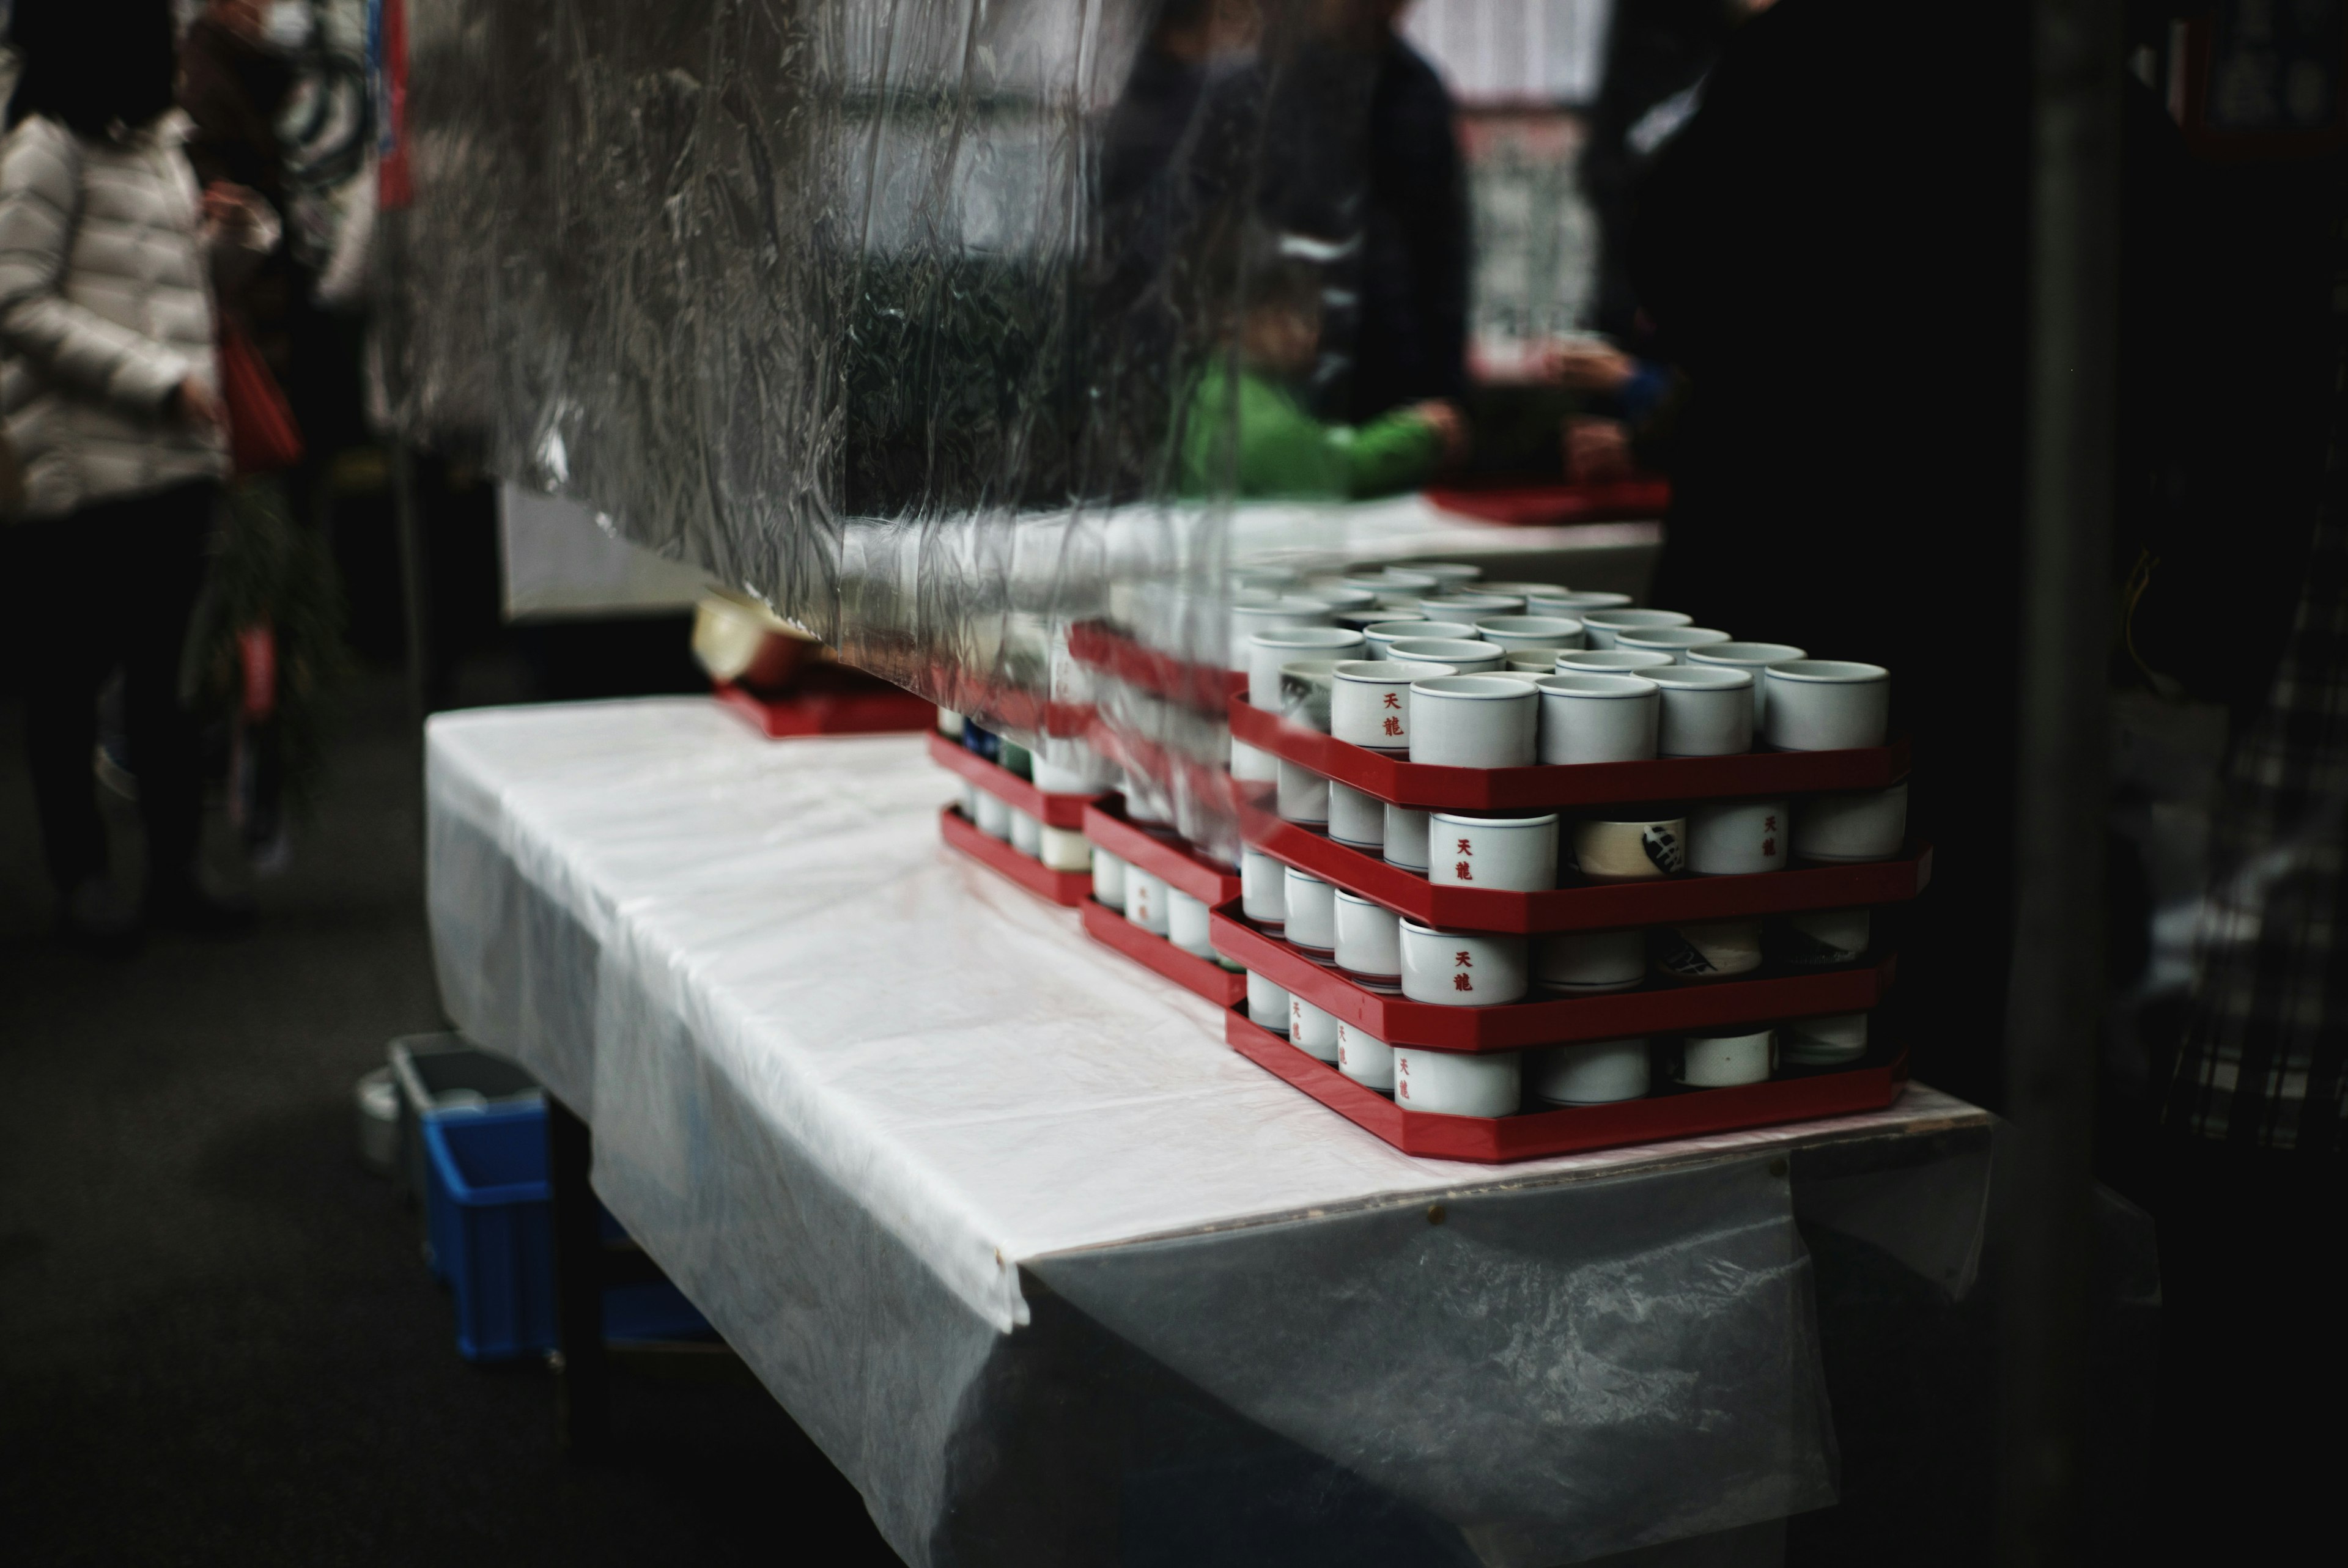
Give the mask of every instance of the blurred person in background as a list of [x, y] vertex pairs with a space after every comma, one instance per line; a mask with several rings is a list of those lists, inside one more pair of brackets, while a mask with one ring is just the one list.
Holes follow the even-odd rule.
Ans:
[[1687, 120], [1664, 141], [1633, 195], [1629, 261], [1637, 302], [1655, 324], [1659, 352], [1690, 379], [1673, 439], [1671, 513], [1653, 600], [1739, 636], [1793, 643], [1818, 658], [1867, 660], [1891, 670], [1895, 732], [1914, 740], [1911, 832], [1936, 844], [1932, 888], [1910, 913], [1893, 1005], [1911, 1022], [1919, 1076], [1966, 1097], [1999, 1104], [2011, 916], [2023, 416], [2028, 36], [2024, 6], [1995, 5], [1962, 16], [1869, 0], [1781, 0], [1733, 29]]
[[167, 0], [17, 0], [10, 30], [23, 67], [0, 159], [0, 329], [7, 441], [22, 479], [22, 499], [5, 538], [17, 667], [27, 686], [27, 743], [48, 868], [63, 900], [62, 928], [68, 938], [102, 945], [128, 941], [141, 918], [109, 878], [108, 842], [92, 777], [98, 688], [118, 662], [125, 670], [128, 725], [147, 841], [144, 917], [150, 923], [211, 932], [238, 927], [245, 914], [205, 893], [196, 876], [201, 779], [196, 725], [180, 702], [180, 654], [203, 575], [215, 501], [229, 466], [215, 360], [214, 273], [263, 254], [276, 238], [252, 193], [223, 184], [201, 192], [181, 149], [181, 122], [173, 111], [174, 35]]
[[1471, 215], [1452, 98], [1437, 71], [1397, 31], [1409, 0], [1366, 0], [1357, 16], [1375, 62], [1368, 105], [1366, 198], [1361, 227], [1357, 318], [1354, 325], [1347, 419], [1358, 425], [1401, 407], [1438, 400], [1456, 403], [1468, 391], [1467, 350], [1471, 253]]
[[1358, 426], [1321, 422], [1308, 411], [1301, 391], [1320, 353], [1322, 270], [1308, 260], [1282, 254], [1277, 238], [1258, 234], [1251, 243], [1253, 253], [1221, 297], [1229, 325], [1225, 347], [1200, 371], [1180, 435], [1182, 493], [1198, 497], [1231, 492], [1247, 497], [1365, 499], [1414, 488], [1425, 483], [1460, 446], [1463, 427], [1456, 406], [1437, 399], [1393, 409]]

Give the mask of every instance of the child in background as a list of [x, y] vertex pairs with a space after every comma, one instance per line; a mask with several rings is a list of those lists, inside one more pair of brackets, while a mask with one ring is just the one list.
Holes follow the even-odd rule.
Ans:
[[1322, 329], [1319, 269], [1300, 259], [1274, 256], [1248, 269], [1227, 347], [1200, 374], [1189, 397], [1180, 435], [1180, 493], [1193, 497], [1235, 493], [1239, 497], [1365, 498], [1410, 490], [1425, 483], [1463, 444], [1464, 430], [1456, 407], [1436, 400], [1395, 410], [1359, 427], [1322, 423], [1310, 413], [1292, 391], [1315, 364]]

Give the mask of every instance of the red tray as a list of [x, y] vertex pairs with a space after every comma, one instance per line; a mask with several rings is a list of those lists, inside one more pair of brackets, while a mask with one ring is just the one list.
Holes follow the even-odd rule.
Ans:
[[927, 746], [932, 760], [1050, 826], [1066, 831], [1082, 828], [1085, 810], [1097, 796], [1046, 794], [1004, 767], [968, 750], [958, 742], [932, 731]]
[[1591, 996], [1552, 998], [1474, 1008], [1432, 1005], [1370, 989], [1246, 924], [1233, 903], [1213, 911], [1210, 927], [1217, 949], [1303, 999], [1387, 1043], [1476, 1052], [1631, 1037], [1866, 1010], [1878, 1006], [1892, 981], [1896, 960], [1889, 956], [1872, 965], [1823, 972], [1675, 985]]
[[1754, 752], [1727, 756], [1660, 759], [1643, 762], [1478, 769], [1418, 764], [1341, 742], [1325, 733], [1283, 721], [1277, 715], [1234, 700], [1229, 707], [1231, 736], [1385, 801], [1423, 809], [1506, 809], [1753, 796], [1885, 787], [1898, 782], [1910, 772], [1910, 746], [1904, 737], [1882, 747], [1833, 752]]
[[1186, 848], [1180, 840], [1159, 835], [1130, 822], [1123, 814], [1121, 798], [1107, 795], [1086, 807], [1082, 827], [1086, 839], [1128, 864], [1167, 882], [1169, 886], [1212, 907], [1228, 903], [1240, 895], [1240, 876]]
[[1428, 925], [1457, 929], [1521, 933], [1622, 928], [1905, 902], [1921, 892], [1931, 878], [1931, 847], [1912, 842], [1899, 859], [1857, 865], [1820, 866], [1744, 876], [1685, 876], [1523, 893], [1433, 885], [1426, 878], [1277, 817], [1251, 813], [1247, 824], [1251, 843], [1273, 857]]
[[1098, 620], [1078, 623], [1070, 629], [1069, 651], [1073, 660], [1162, 698], [1210, 714], [1220, 712], [1234, 692], [1245, 694], [1245, 674], [1190, 662], [1138, 642]]
[[1602, 521], [1660, 518], [1668, 511], [1672, 494], [1668, 480], [1658, 477], [1637, 477], [1607, 482], [1477, 488], [1431, 488], [1425, 493], [1427, 501], [1441, 510], [1484, 521], [1516, 526], [1555, 526]]
[[937, 710], [927, 699], [875, 682], [880, 689], [858, 692], [814, 692], [778, 698], [761, 697], [730, 682], [716, 685], [715, 699], [772, 739], [819, 734], [907, 733], [933, 729]]
[[946, 843], [982, 862], [1032, 892], [1062, 906], [1074, 907], [1087, 901], [1091, 892], [1090, 872], [1063, 872], [1052, 870], [1004, 843], [989, 836], [961, 815], [958, 806], [949, 805], [941, 812], [941, 832]]
[[1733, 1088], [1665, 1092], [1616, 1104], [1534, 1112], [1503, 1118], [1468, 1118], [1407, 1111], [1249, 1020], [1242, 1009], [1233, 1007], [1226, 1015], [1226, 1040], [1234, 1049], [1353, 1122], [1406, 1153], [1423, 1157], [1498, 1163], [1876, 1111], [1893, 1103], [1908, 1079], [1905, 1050], [1882, 1061]]
[[1132, 923], [1121, 914], [1088, 897], [1082, 903], [1080, 917], [1086, 931], [1096, 939], [1201, 997], [1227, 1008], [1242, 1001], [1246, 993], [1246, 978], [1174, 946], [1171, 942]]

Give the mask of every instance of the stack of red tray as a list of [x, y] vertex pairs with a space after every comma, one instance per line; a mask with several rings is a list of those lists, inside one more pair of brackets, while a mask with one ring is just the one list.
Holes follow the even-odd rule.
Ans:
[[[973, 753], [953, 739], [932, 732], [927, 745], [932, 759], [1014, 809], [1035, 818], [1043, 826], [1070, 832], [1082, 831], [1086, 810], [1098, 796], [1049, 794], [995, 762]], [[984, 832], [952, 804], [941, 811], [941, 833], [946, 842], [1032, 891], [1059, 905], [1073, 907], [1087, 902], [1091, 886], [1090, 872], [1054, 870], [1004, 841]]]
[[[1482, 1052], [1715, 1030], [1874, 1009], [1890, 987], [1896, 962], [1883, 950], [1849, 968], [1754, 974], [1695, 984], [1654, 979], [1631, 990], [1467, 1008], [1423, 1003], [1371, 989], [1250, 924], [1234, 900], [1218, 907], [1211, 920], [1217, 948], [1267, 981], [1388, 1045], [1444, 1051]], [[1318, 1101], [1406, 1153], [1465, 1160], [1501, 1162], [1879, 1109], [1894, 1100], [1906, 1078], [1906, 1051], [1877, 1036], [1860, 1059], [1833, 1067], [1783, 1069], [1767, 1081], [1709, 1090], [1663, 1084], [1646, 1098], [1485, 1118], [1407, 1110], [1253, 1022], [1236, 1006], [1226, 1021], [1229, 1043]], [[1894, 904], [1915, 897], [1931, 877], [1931, 847], [1915, 843], [1888, 861], [1798, 867], [1748, 876], [1683, 876], [1521, 893], [1446, 886], [1276, 816], [1260, 798], [1241, 809], [1250, 846], [1425, 925], [1457, 930], [1531, 934], [1631, 928]], [[1479, 769], [1427, 766], [1354, 746], [1235, 701], [1230, 705], [1233, 738], [1393, 804], [1428, 810], [1499, 811], [1786, 795], [1885, 788], [1907, 774], [1905, 744], [1838, 753], [1769, 753], [1618, 764]]]
[[[1232, 903], [1239, 896], [1238, 875], [1206, 859], [1177, 836], [1129, 821], [1119, 797], [1108, 796], [1091, 804], [1084, 813], [1084, 833], [1091, 844], [1212, 909]], [[1199, 995], [1228, 1007], [1243, 1000], [1246, 977], [1197, 955], [1128, 919], [1124, 912], [1088, 897], [1082, 902], [1081, 919], [1092, 937]]]

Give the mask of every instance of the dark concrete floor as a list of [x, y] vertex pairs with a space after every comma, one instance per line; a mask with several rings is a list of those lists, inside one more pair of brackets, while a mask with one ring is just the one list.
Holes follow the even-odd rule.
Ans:
[[129, 959], [101, 961], [52, 943], [15, 705], [0, 702], [0, 1559], [12, 1563], [693, 1563], [891, 1562], [849, 1484], [756, 1386], [623, 1377], [615, 1389], [614, 1452], [592, 1467], [569, 1463], [555, 1446], [551, 1382], [541, 1368], [475, 1368], [456, 1355], [449, 1303], [419, 1264], [414, 1219], [355, 1159], [351, 1088], [396, 1035], [442, 1027], [421, 907], [419, 752], [394, 678], [370, 675], [347, 692], [325, 790], [287, 874], [259, 887], [260, 930], [233, 944], [161, 937]]

